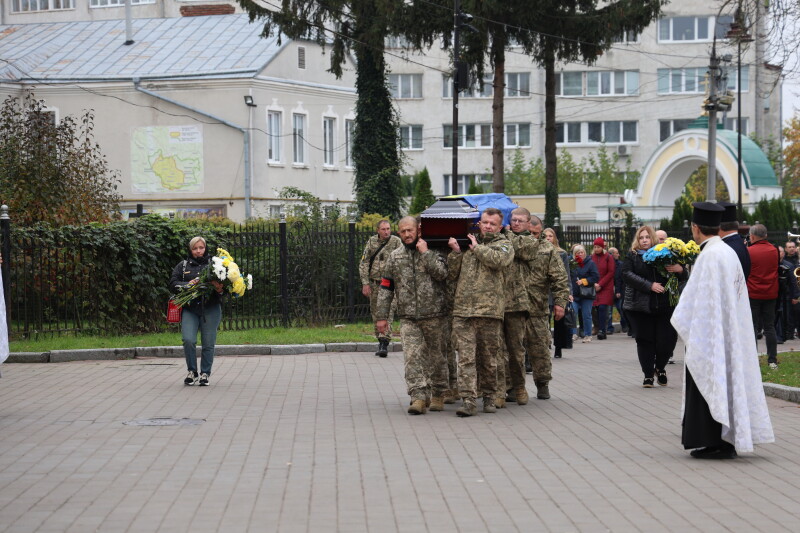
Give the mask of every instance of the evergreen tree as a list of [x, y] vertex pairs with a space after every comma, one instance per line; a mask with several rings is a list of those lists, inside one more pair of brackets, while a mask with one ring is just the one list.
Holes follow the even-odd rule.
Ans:
[[380, 213], [399, 218], [402, 199], [402, 187], [400, 182], [401, 164], [396, 112], [387, 86], [385, 61], [383, 56], [384, 42], [393, 27], [407, 23], [402, 0], [328, 0], [324, 3], [313, 0], [281, 0], [280, 8], [269, 6], [265, 7], [254, 0], [236, 0], [252, 20], [263, 20], [265, 25], [262, 35], [267, 37], [278, 31], [294, 39], [313, 39], [322, 46], [332, 43], [330, 72], [341, 78], [348, 50], [352, 50], [356, 57], [356, 81], [357, 97], [353, 152], [355, 171], [354, 187], [358, 208], [361, 213]]
[[432, 190], [431, 180], [426, 166], [423, 170], [415, 174], [414, 179], [414, 192], [412, 201], [409, 210], [409, 214], [417, 214], [422, 213], [425, 209], [433, 204], [436, 200]]

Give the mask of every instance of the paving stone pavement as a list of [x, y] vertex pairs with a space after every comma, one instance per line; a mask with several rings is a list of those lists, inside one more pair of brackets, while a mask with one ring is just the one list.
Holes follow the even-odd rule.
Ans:
[[[183, 362], [157, 359], [4, 365], [0, 388], [0, 530], [7, 532], [145, 532], [464, 531], [587, 531], [797, 531], [800, 520], [800, 405], [768, 398], [777, 441], [731, 462], [703, 462], [690, 458], [680, 445], [681, 360], [668, 367], [670, 386], [643, 390], [633, 340], [621, 334], [587, 344], [579, 343], [553, 364], [552, 398], [465, 419], [455, 417], [456, 405], [447, 405], [445, 412], [408, 416], [401, 354], [393, 353], [385, 360], [363, 352], [216, 358], [211, 387], [185, 387]], [[202, 425], [137, 427], [123, 422], [157, 417], [204, 419]], [[536, 392], [528, 375], [528, 391]]]

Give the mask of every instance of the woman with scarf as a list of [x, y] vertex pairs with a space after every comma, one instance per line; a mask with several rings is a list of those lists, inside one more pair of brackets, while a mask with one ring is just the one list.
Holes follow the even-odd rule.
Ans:
[[[670, 303], [665, 287], [668, 280], [655, 267], [644, 262], [643, 257], [644, 253], [658, 242], [655, 232], [650, 226], [642, 226], [635, 233], [630, 250], [622, 266], [625, 289], [623, 308], [627, 317], [634, 329], [638, 357], [644, 377], [643, 388], [653, 388], [655, 379], [662, 386], [666, 386], [668, 382], [665, 367], [671, 356], [677, 341], [677, 334], [670, 322], [674, 308]], [[668, 265], [666, 270], [677, 275], [679, 281], [685, 281], [688, 277], [686, 271], [679, 265]]]
[[[193, 385], [208, 386], [212, 367], [218, 326], [221, 321], [222, 284], [216, 281], [212, 281], [215, 291], [208, 295], [193, 300], [182, 308], [181, 317], [181, 327], [183, 346], [188, 372], [187, 376], [184, 380], [184, 385]], [[173, 293], [177, 293], [181, 288], [198, 283], [200, 274], [209, 263], [210, 259], [204, 238], [197, 236], [190, 240], [188, 257], [177, 264], [173, 271], [169, 286]], [[202, 349], [200, 374], [198, 376], [196, 348], [198, 330], [200, 332]]]
[[[570, 273], [572, 284], [573, 304], [576, 314], [580, 314], [583, 320], [583, 343], [591, 342], [592, 328], [592, 307], [594, 299], [593, 287], [600, 279], [597, 267], [587, 255], [583, 245], [578, 244], [573, 247], [574, 261]], [[573, 329], [573, 341], [576, 340], [576, 329]], [[583, 296], [581, 292], [581, 287], [584, 287]]]

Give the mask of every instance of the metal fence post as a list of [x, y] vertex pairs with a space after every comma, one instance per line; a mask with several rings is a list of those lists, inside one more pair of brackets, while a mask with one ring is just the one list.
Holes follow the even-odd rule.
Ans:
[[614, 229], [614, 245], [618, 250], [619, 251], [621, 247], [622, 249], [621, 234], [621, 227], [617, 226], [616, 226], [612, 229]]
[[688, 220], [684, 220], [683, 223], [683, 239], [684, 241], [688, 241], [692, 239], [693, 235], [692, 235]]
[[554, 220], [553, 228], [556, 234], [557, 238], [559, 242], [563, 242], [563, 238], [564, 238], [561, 230], [560, 221], [560, 217], [555, 217]]
[[11, 331], [10, 280], [11, 254], [11, 243], [10, 239], [11, 229], [10, 218], [8, 213], [9, 209], [7, 205], [2, 205], [0, 208], [0, 231], [2, 235], [2, 286], [6, 311], [6, 325], [9, 335]]
[[281, 318], [282, 326], [289, 327], [289, 309], [288, 300], [289, 296], [288, 279], [288, 249], [287, 234], [285, 214], [282, 212], [280, 217], [279, 230], [279, 266], [280, 270]]
[[356, 236], [356, 231], [355, 216], [350, 218], [348, 225], [348, 264], [347, 303], [348, 309], [347, 313], [349, 323], [355, 323], [355, 294], [356, 286], [355, 282], [356, 262], [356, 248], [355, 244]]

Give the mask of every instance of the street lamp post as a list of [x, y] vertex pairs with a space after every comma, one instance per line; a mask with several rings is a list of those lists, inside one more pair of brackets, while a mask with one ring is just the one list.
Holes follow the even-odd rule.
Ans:
[[743, 173], [742, 160], [742, 131], [741, 96], [742, 77], [741, 70], [741, 59], [742, 43], [752, 42], [753, 38], [747, 33], [742, 16], [741, 8], [737, 7], [734, 19], [731, 23], [731, 27], [727, 34], [728, 40], [735, 39], [737, 43], [737, 161], [738, 165], [737, 174], [737, 217], [740, 221], [743, 215], [742, 196], [743, 188], [742, 177]]

